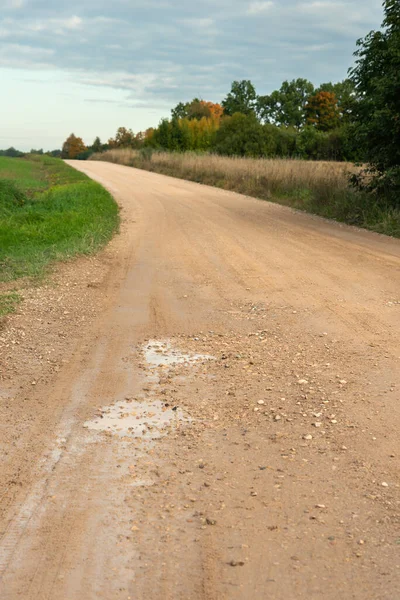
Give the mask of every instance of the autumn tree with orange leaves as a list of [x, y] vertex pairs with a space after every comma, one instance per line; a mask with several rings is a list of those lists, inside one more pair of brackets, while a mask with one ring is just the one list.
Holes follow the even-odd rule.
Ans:
[[305, 108], [306, 116], [306, 124], [313, 126], [320, 131], [329, 131], [338, 127], [340, 119], [340, 111], [339, 111], [337, 98], [333, 92], [321, 91], [309, 97], [308, 101]]
[[82, 139], [82, 138], [76, 136], [72, 133], [63, 144], [61, 156], [68, 159], [74, 159], [81, 153], [86, 151], [87, 149]]
[[172, 118], [179, 119], [197, 120], [199, 121], [204, 118], [220, 120], [224, 112], [223, 107], [219, 104], [194, 98], [192, 101], [185, 103], [179, 103], [171, 112]]

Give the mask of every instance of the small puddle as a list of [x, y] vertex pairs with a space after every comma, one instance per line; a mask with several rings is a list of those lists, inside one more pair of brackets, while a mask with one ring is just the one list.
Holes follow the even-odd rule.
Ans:
[[172, 366], [178, 364], [193, 364], [200, 361], [211, 360], [215, 359], [212, 355], [192, 354], [185, 354], [176, 349], [174, 349], [169, 341], [150, 340], [144, 347], [144, 356], [146, 361], [150, 367], [154, 368], [166, 366]]
[[106, 432], [120, 437], [143, 438], [141, 439], [151, 440], [159, 438], [164, 434], [167, 428], [179, 428], [181, 424], [190, 422], [190, 418], [184, 415], [183, 411], [179, 408], [168, 407], [162, 402], [158, 400], [140, 402], [127, 400], [115, 404], [101, 409], [101, 415], [90, 421], [84, 422], [84, 427], [88, 429]]
[[[84, 428], [108, 433], [123, 438], [139, 438], [145, 440], [156, 440], [166, 434], [168, 429], [177, 428], [186, 423], [191, 423], [191, 418], [178, 407], [174, 407], [160, 400], [148, 398], [142, 401], [127, 399], [101, 409], [98, 417], [84, 423]], [[159, 373], [155, 369], [162, 369], [178, 365], [189, 366], [202, 361], [216, 360], [213, 356], [204, 354], [186, 354], [174, 348], [169, 340], [151, 340], [141, 348], [148, 367], [153, 371], [146, 374], [146, 381], [157, 385], [159, 378]], [[147, 395], [154, 396], [154, 390]]]

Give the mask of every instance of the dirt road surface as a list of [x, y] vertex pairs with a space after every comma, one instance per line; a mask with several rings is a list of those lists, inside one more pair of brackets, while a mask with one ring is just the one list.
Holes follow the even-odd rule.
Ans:
[[20, 314], [12, 316], [0, 332], [2, 367], [0, 386], [0, 599], [5, 600], [224, 600], [393, 600], [400, 597], [399, 457], [400, 395], [400, 242], [326, 221], [278, 206], [220, 190], [108, 163], [80, 162], [73, 165], [108, 187], [122, 207], [122, 230], [107, 249], [94, 258], [80, 259], [62, 266], [42, 289], [28, 289]]

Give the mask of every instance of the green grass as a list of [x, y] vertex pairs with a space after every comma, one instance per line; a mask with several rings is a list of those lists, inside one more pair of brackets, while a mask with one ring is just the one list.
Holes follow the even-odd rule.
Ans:
[[21, 302], [22, 298], [18, 293], [14, 292], [7, 292], [3, 293], [0, 293], [0, 319], [8, 314], [15, 312], [16, 306], [18, 304]]
[[42, 276], [48, 265], [56, 260], [64, 260], [80, 254], [90, 254], [106, 244], [116, 230], [119, 222], [118, 207], [109, 193], [100, 185], [58, 159], [42, 156], [37, 156], [26, 159], [12, 159], [0, 157], [0, 281], [7, 281], [27, 276]]

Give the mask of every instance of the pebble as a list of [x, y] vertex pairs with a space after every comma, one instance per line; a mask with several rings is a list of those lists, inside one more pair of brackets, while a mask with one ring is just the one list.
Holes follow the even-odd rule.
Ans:
[[382, 485], [384, 487], [389, 487], [389, 484], [386, 482], [382, 482], [381, 486]]
[[264, 400], [260, 400], [257, 402], [258, 403], [256, 404], [263, 405], [265, 404]]
[[304, 435], [303, 438], [305, 440], [312, 440], [313, 438], [314, 437], [310, 434], [306, 434], [308, 435]]

